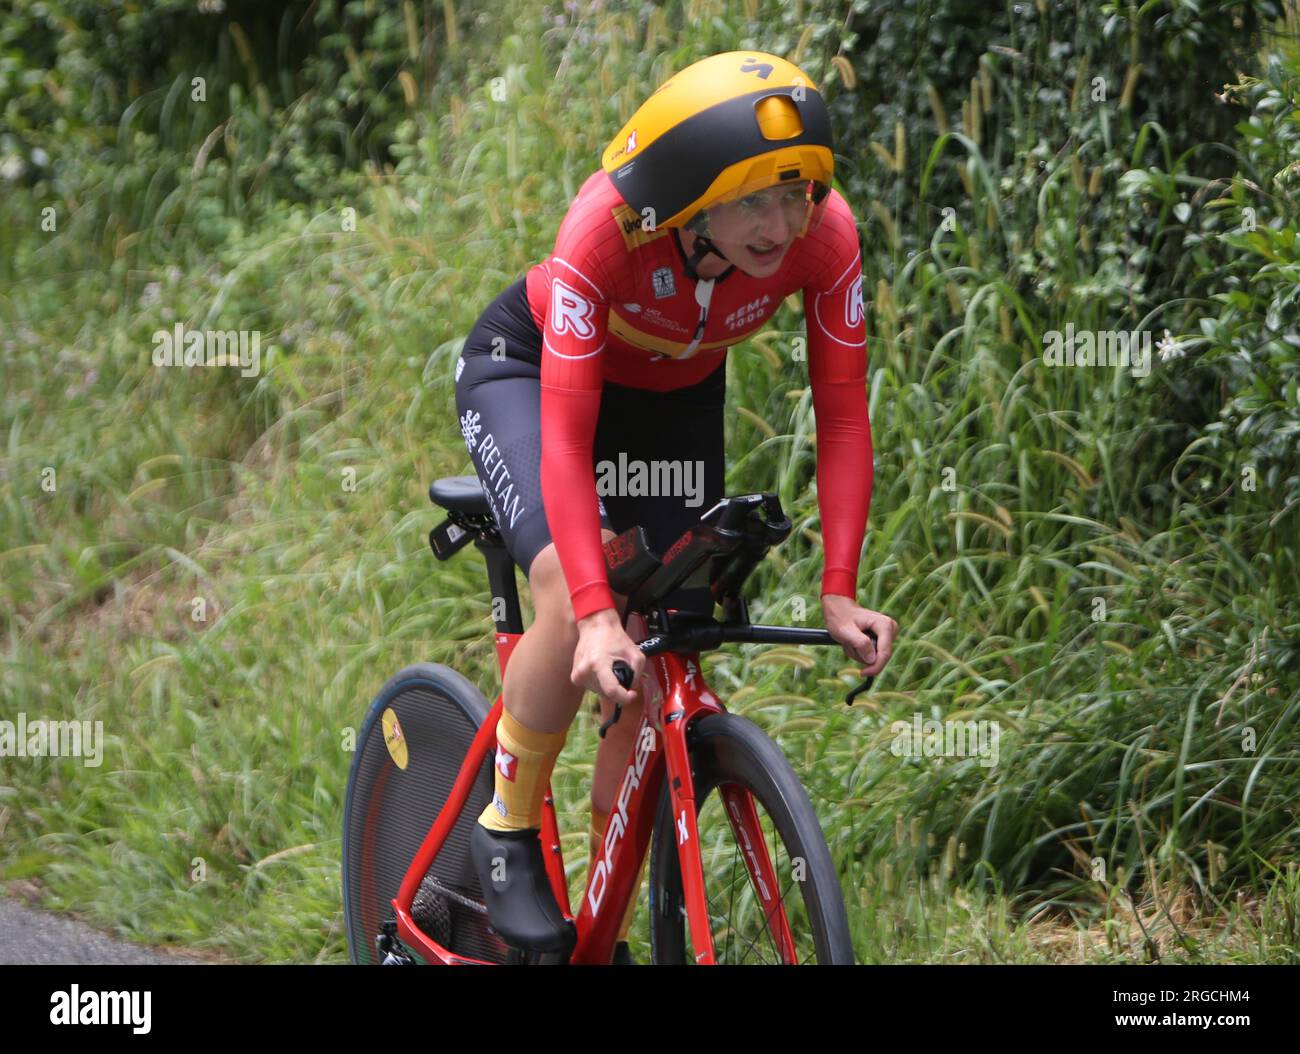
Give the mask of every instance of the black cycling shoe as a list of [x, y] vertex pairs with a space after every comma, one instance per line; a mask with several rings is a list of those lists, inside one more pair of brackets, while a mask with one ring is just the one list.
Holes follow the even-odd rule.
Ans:
[[574, 927], [560, 912], [546, 874], [538, 827], [515, 831], [496, 831], [474, 822], [470, 840], [470, 853], [480, 884], [491, 927], [507, 945], [526, 952], [567, 955], [572, 949], [577, 936]]
[[626, 941], [617, 941], [612, 959], [612, 965], [637, 965], [636, 961], [631, 957], [628, 942]]

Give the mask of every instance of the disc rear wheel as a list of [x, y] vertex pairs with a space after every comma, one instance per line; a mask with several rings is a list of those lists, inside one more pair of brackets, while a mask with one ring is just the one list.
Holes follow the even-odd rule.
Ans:
[[[344, 912], [350, 960], [355, 963], [375, 965], [379, 960], [375, 942], [382, 924], [395, 916], [391, 905], [407, 869], [449, 795], [473, 739], [491, 709], [473, 683], [446, 666], [419, 663], [401, 671], [386, 684], [372, 704], [357, 741], [345, 802], [343, 849]], [[469, 857], [470, 828], [493, 795], [493, 773], [490, 753], [484, 760], [457, 822], [425, 877], [411, 907], [415, 922], [427, 935], [456, 954], [492, 962], [505, 962], [506, 947], [489, 931], [478, 882]]]

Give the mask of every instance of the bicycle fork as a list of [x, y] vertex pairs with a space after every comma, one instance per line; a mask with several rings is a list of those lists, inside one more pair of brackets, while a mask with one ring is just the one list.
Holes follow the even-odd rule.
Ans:
[[[672, 687], [663, 708], [670, 794], [688, 924], [697, 963], [716, 963], [704, 881], [703, 863], [698, 831], [695, 787], [686, 737], [693, 721], [707, 713], [722, 713], [725, 709], [703, 682], [697, 654], [663, 653], [652, 657], [662, 682]], [[719, 788], [732, 832], [743, 853], [746, 869], [763, 906], [764, 916], [785, 961], [796, 962], [794, 942], [779, 893], [780, 887], [752, 795], [742, 787], [726, 783]]]
[[[658, 711], [662, 730], [655, 729], [643, 715], [601, 845], [600, 855], [593, 863], [577, 922], [579, 940], [571, 961], [578, 963], [609, 963], [621, 919], [652, 836], [661, 790], [666, 779], [686, 916], [696, 963], [716, 964], [696, 815], [695, 788], [687, 740], [692, 720], [709, 713], [723, 713], [722, 705], [702, 681], [697, 655], [666, 652], [651, 657], [651, 671], [658, 680], [661, 700]], [[787, 962], [795, 962], [793, 939], [778, 891], [780, 887], [751, 794], [742, 788], [730, 785], [721, 788], [726, 814], [775, 941]]]

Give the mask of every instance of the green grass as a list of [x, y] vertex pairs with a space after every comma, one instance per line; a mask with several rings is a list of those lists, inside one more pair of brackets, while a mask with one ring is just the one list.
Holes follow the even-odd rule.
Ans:
[[[588, 15], [585, 30], [644, 42], [600, 54], [522, 4], [510, 36], [467, 38], [475, 86], [441, 78], [402, 142], [398, 169], [340, 183], [331, 201], [266, 204], [217, 159], [189, 173], [205, 130], [171, 132], [187, 164], [164, 201], [127, 196], [145, 226], [134, 234], [113, 219], [112, 186], [41, 234], [38, 195], [16, 191], [0, 200], [0, 223], [20, 233], [3, 263], [0, 536], [3, 714], [103, 720], [107, 741], [101, 769], [66, 760], [0, 758], [0, 879], [39, 881], [49, 907], [77, 910], [133, 939], [213, 947], [247, 961], [343, 961], [339, 854], [348, 736], [389, 674], [416, 660], [449, 663], [495, 695], [497, 682], [482, 558], [471, 550], [442, 565], [427, 550], [429, 480], [469, 471], [454, 415], [452, 372], [462, 338], [497, 291], [546, 253], [566, 206], [611, 133], [668, 68], [742, 43], [742, 21], [702, 19], [690, 34], [677, 9], [639, 29], [629, 14]], [[1080, 247], [1076, 231], [1095, 222], [1121, 238], [1132, 209], [1177, 181], [1121, 195], [1121, 171], [1160, 162], [1157, 134], [1130, 127], [1096, 206], [1071, 177], [1069, 157], [1041, 184], [1004, 196], [988, 192], [1015, 153], [1013, 136], [910, 144], [917, 168], [970, 163], [971, 215], [993, 215], [989, 228], [939, 239], [909, 260], [891, 242], [888, 229], [917, 219], [853, 201], [865, 234], [876, 482], [859, 601], [901, 622], [897, 654], [871, 694], [843, 707], [855, 667], [836, 649], [740, 647], [709, 655], [704, 672], [718, 695], [777, 738], [810, 790], [842, 879], [861, 962], [1298, 961], [1297, 638], [1296, 515], [1279, 480], [1251, 492], [1236, 485], [1243, 451], [1204, 444], [1186, 407], [1219, 382], [1193, 357], [1137, 381], [1117, 372], [1048, 370], [1036, 361], [1045, 329], [1111, 327], [1127, 281], [1115, 246]], [[791, 304], [768, 332], [729, 354], [728, 492], [776, 489], [796, 529], [753, 581], [755, 621], [816, 625], [821, 556], [814, 476], [815, 426], [804, 366], [790, 354], [803, 322]], [[262, 331], [263, 374], [153, 368], [151, 334], [174, 323]], [[913, 715], [999, 721], [1001, 760], [894, 757], [890, 724]], [[594, 718], [583, 709], [553, 781], [575, 897], [585, 869], [586, 798], [597, 739]], [[135, 172], [157, 161], [156, 147], [120, 144], [117, 164]], [[1194, 193], [1191, 162], [1168, 159]], [[632, 951], [646, 960], [644, 912]], [[509, 90], [500, 102], [487, 87], [499, 75]], [[1050, 260], [1039, 289], [1023, 280]]]

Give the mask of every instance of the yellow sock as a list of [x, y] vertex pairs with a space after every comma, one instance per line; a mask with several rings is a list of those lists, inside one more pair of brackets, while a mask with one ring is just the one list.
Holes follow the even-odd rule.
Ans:
[[503, 711], [496, 732], [497, 745], [494, 756], [495, 772], [495, 792], [493, 800], [479, 816], [479, 823], [492, 830], [517, 830], [540, 827], [543, 800], [554, 765], [567, 737], [567, 730], [554, 733], [537, 732], [521, 724], [507, 711]]
[[[599, 852], [601, 842], [609, 816], [592, 805], [589, 832], [589, 872]], [[648, 854], [647, 858], [643, 859], [637, 879], [633, 896], [630, 900], [619, 930], [618, 940], [626, 941], [634, 918], [639, 899], [642, 880], [646, 870]]]

